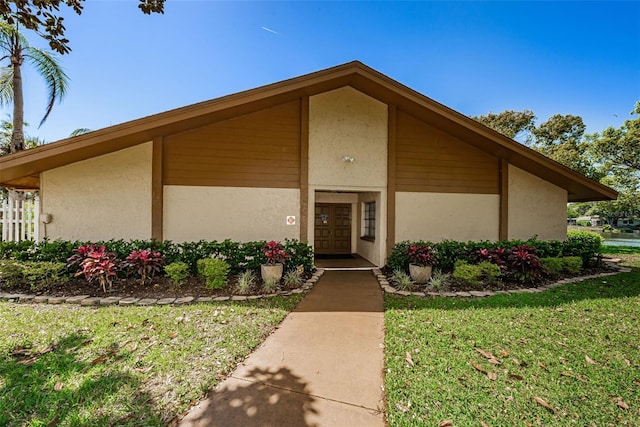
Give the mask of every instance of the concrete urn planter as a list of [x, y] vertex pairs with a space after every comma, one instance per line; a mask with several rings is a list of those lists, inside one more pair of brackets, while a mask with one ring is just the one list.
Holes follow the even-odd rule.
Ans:
[[410, 276], [413, 281], [420, 284], [427, 283], [431, 277], [432, 271], [432, 266], [421, 266], [413, 264], [409, 265]]
[[276, 264], [261, 264], [261, 276], [263, 281], [268, 281], [266, 280], [273, 279], [278, 281], [282, 278], [283, 272], [283, 264], [280, 263]]

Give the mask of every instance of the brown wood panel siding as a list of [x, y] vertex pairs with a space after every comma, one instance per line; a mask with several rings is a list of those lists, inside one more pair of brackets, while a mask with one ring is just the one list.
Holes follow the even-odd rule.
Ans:
[[482, 151], [404, 112], [398, 110], [396, 128], [396, 191], [485, 194], [499, 194], [499, 162], [497, 158]]
[[171, 185], [283, 188], [300, 188], [301, 152], [300, 146], [301, 130], [300, 120], [301, 108], [301, 101], [294, 101], [260, 111], [236, 117], [182, 133], [165, 137], [163, 170], [164, 184]]
[[300, 143], [301, 147], [300, 152], [300, 237], [301, 242], [308, 242], [308, 195], [309, 157], [309, 97], [306, 96], [301, 99], [300, 112]]
[[162, 137], [156, 137], [152, 143], [152, 196], [151, 229], [151, 237], [159, 241], [163, 240], [163, 160], [163, 147], [164, 143]]
[[508, 202], [509, 184], [508, 186], [509, 178], [509, 163], [506, 159], [501, 159], [500, 164], [500, 205], [499, 210], [499, 240], [508, 240]]
[[395, 244], [396, 201], [397, 157], [397, 109], [395, 105], [388, 105], [388, 143], [387, 198], [387, 228], [386, 251], [385, 256], [389, 256]]

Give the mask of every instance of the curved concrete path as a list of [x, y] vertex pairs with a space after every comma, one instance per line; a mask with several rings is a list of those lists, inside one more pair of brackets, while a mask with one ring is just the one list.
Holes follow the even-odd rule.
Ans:
[[278, 329], [225, 380], [202, 401], [191, 409], [178, 426], [268, 427], [309, 426], [384, 426], [383, 411], [383, 347], [384, 337], [383, 302], [380, 287], [370, 271], [327, 271], [294, 311], [287, 316]]

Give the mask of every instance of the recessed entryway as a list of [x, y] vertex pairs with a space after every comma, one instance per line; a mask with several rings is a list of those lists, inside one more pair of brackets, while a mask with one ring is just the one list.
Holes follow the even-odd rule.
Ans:
[[327, 203], [318, 203], [315, 205], [314, 248], [316, 254], [351, 254], [352, 209], [351, 204]]
[[384, 265], [386, 246], [386, 201], [384, 189], [378, 191], [356, 188], [348, 190], [334, 189], [310, 189], [309, 195], [308, 238], [313, 243], [315, 255], [332, 255], [337, 257], [343, 255], [354, 255], [353, 259], [340, 259], [342, 264], [355, 264], [343, 266], [355, 267], [359, 260], [375, 266]]

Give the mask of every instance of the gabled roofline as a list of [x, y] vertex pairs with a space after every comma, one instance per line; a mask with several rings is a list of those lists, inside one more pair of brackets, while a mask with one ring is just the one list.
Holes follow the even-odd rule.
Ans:
[[396, 81], [358, 61], [348, 63], [267, 85], [137, 119], [6, 156], [0, 157], [0, 184], [18, 188], [32, 188], [37, 186], [37, 177], [40, 172], [150, 141], [155, 138], [184, 131], [238, 115], [268, 107], [277, 102], [285, 102], [346, 86], [350, 86], [419, 118], [438, 123], [439, 127], [466, 142], [507, 161], [517, 167], [540, 176], [546, 180], [567, 189], [570, 201], [611, 200], [617, 198], [617, 192], [572, 170], [448, 107]]

